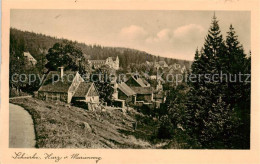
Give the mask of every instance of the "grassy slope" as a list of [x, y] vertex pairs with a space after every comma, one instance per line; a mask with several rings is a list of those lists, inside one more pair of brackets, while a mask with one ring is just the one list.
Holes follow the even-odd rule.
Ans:
[[[156, 146], [150, 143], [151, 137], [155, 128], [156, 122], [149, 118], [148, 118], [133, 110], [130, 111], [125, 114], [120, 110], [106, 111], [87, 111], [81, 108], [71, 106], [70, 108], [67, 104], [60, 102], [47, 102], [33, 98], [27, 98], [25, 99], [18, 99], [10, 100], [10, 102], [24, 107], [32, 116], [34, 121], [36, 134], [36, 146], [40, 148], [156, 148]], [[134, 121], [138, 121], [137, 130], [133, 130], [132, 125]], [[89, 130], [84, 122], [89, 124], [92, 130]]]

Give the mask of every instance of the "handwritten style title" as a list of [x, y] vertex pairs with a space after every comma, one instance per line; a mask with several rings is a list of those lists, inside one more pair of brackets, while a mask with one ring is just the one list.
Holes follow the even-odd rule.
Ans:
[[97, 163], [103, 158], [99, 157], [92, 157], [84, 155], [80, 155], [79, 153], [75, 153], [70, 155], [60, 156], [61, 155], [56, 155], [53, 153], [45, 153], [41, 155], [37, 153], [32, 154], [28, 154], [23, 152], [14, 152], [14, 155], [12, 157], [13, 159], [26, 160], [54, 160], [55, 162], [59, 162], [63, 160], [69, 159], [74, 160], [93, 160]]

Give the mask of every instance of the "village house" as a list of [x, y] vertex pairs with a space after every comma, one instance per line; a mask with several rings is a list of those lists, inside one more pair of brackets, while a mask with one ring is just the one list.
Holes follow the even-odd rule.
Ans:
[[138, 75], [131, 75], [129, 79], [125, 82], [128, 86], [133, 87], [150, 87], [150, 85], [146, 80], [142, 78]]
[[113, 57], [109, 57], [105, 60], [87, 60], [87, 61], [90, 66], [90, 67], [94, 67], [94, 69], [96, 69], [101, 67], [105, 65], [109, 66], [109, 67], [114, 69], [117, 70], [119, 69], [119, 60], [118, 55], [115, 60], [115, 61], [111, 58]]
[[168, 71], [166, 71], [170, 74], [179, 73], [183, 73], [187, 72], [186, 66], [185, 65], [181, 66], [182, 65], [176, 63], [168, 67]]
[[26, 59], [33, 65], [36, 65], [37, 64], [37, 60], [28, 52], [24, 52], [23, 54]]
[[160, 107], [160, 104], [165, 102], [165, 98], [166, 98], [164, 94], [163, 87], [160, 80], [158, 80], [158, 83], [155, 89], [152, 87], [150, 85], [147, 81], [140, 77], [140, 75], [130, 75], [129, 79], [125, 82], [114, 83], [114, 87], [115, 91], [114, 90], [113, 96], [116, 102], [121, 101], [117, 103], [123, 104], [122, 106], [124, 106], [124, 104], [132, 104], [139, 106], [147, 105], [150, 107]]
[[151, 103], [153, 100], [153, 90], [154, 90], [148, 82], [143, 78], [142, 78], [138, 75], [133, 75], [124, 83], [136, 93], [135, 103], [138, 102]]
[[154, 97], [153, 92], [153, 88], [151, 87], [131, 87], [131, 88], [136, 94], [136, 101], [142, 101], [148, 103], [152, 103], [154, 100], [153, 95]]
[[153, 66], [153, 67], [158, 69], [161, 68], [168, 68], [169, 67], [167, 63], [165, 61], [153, 62], [146, 61], [146, 64], [149, 66]]
[[56, 100], [65, 102], [70, 103], [74, 94], [75, 94], [80, 84], [84, 81], [83, 79], [78, 72], [70, 71], [64, 71], [62, 66], [61, 68], [60, 66], [60, 71], [50, 71], [46, 77], [42, 85], [39, 89], [38, 92], [38, 96], [40, 99], [47, 100]]
[[114, 99], [114, 104], [116, 104], [116, 106], [120, 106], [120, 107], [124, 108], [126, 104], [128, 105], [132, 103], [133, 104], [135, 103], [136, 99], [136, 93], [128, 86], [123, 82], [118, 82], [120, 83], [114, 83], [114, 94], [113, 92], [112, 96]]
[[74, 102], [75, 101], [79, 101], [88, 103], [97, 104], [99, 103], [99, 94], [97, 88], [96, 88], [94, 83], [92, 82], [81, 82], [72, 98]]
[[118, 99], [120, 99], [125, 100], [125, 101], [127, 104], [131, 102], [134, 103], [135, 103], [136, 99], [136, 94], [126, 83], [122, 82], [120, 83], [118, 83], [118, 88], [117, 86], [118, 94]]

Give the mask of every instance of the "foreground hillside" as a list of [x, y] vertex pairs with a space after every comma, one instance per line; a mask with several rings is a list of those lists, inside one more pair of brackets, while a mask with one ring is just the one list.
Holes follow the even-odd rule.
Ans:
[[[139, 113], [132, 109], [124, 113], [123, 111], [118, 109], [103, 111], [89, 111], [60, 102], [51, 102], [47, 103], [43, 101], [33, 98], [27, 98], [25, 99], [16, 99], [10, 100], [10, 103], [19, 105], [25, 108], [31, 114], [34, 121], [36, 134], [36, 146], [39, 148], [162, 148], [163, 144], [158, 143], [156, 144], [152, 142], [152, 137], [155, 132], [154, 130], [158, 123], [151, 118]], [[133, 126], [133, 122], [137, 122], [136, 131]]]

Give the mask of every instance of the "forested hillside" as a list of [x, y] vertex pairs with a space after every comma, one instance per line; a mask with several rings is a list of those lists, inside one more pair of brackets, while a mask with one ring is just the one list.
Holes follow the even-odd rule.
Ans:
[[[99, 45], [87, 45], [83, 43], [79, 43], [76, 41], [72, 41], [76, 46], [81, 49], [85, 57], [89, 59], [105, 59], [108, 57], [114, 57], [118, 56], [120, 60], [120, 67], [125, 68], [132, 63], [137, 64], [145, 63], [147, 61], [156, 61], [165, 60], [169, 64], [175, 64], [173, 63], [184, 65], [188, 68], [190, 68], [191, 62], [189, 61], [181, 60], [177, 59], [165, 58], [157, 56], [141, 51], [133, 49], [117, 47], [103, 47]], [[42, 56], [42, 51], [47, 52], [49, 48], [50, 48], [56, 43], [60, 43], [70, 41], [66, 39], [53, 37], [42, 34], [38, 34], [33, 32], [23, 31], [17, 29], [11, 28], [10, 31], [10, 35], [15, 42], [11, 44], [19, 44], [23, 46], [25, 51], [29, 51], [32, 55], [37, 61], [41, 61], [44, 56]]]

